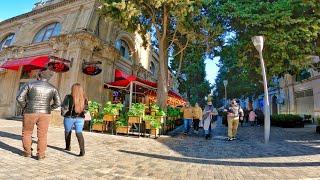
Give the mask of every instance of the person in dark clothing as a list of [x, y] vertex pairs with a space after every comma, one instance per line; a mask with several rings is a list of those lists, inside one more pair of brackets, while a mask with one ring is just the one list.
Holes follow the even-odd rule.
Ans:
[[88, 102], [83, 89], [79, 83], [77, 83], [73, 85], [71, 90], [71, 94], [66, 95], [63, 102], [62, 107], [62, 114], [64, 117], [65, 139], [66, 146], [65, 150], [70, 151], [71, 149], [70, 142], [71, 144], [71, 139], [72, 127], [75, 126], [76, 136], [78, 140], [80, 151], [79, 156], [84, 156], [85, 154], [84, 139], [82, 132], [84, 124], [84, 121], [85, 113], [88, 109]]
[[[37, 154], [37, 159], [40, 160], [45, 158], [45, 153], [47, 146], [47, 136], [48, 128], [51, 117], [51, 111], [56, 108], [60, 107], [61, 103], [60, 97], [57, 89], [47, 81], [54, 75], [51, 71], [44, 69], [39, 72], [37, 80], [28, 83], [23, 86], [17, 96], [17, 101], [22, 108], [23, 112], [22, 142], [23, 143], [24, 153], [23, 155], [26, 157], [32, 157], [32, 136], [33, 130], [35, 125], [37, 125], [37, 135], [38, 139]], [[53, 104], [50, 103], [53, 99]]]
[[261, 126], [264, 124], [264, 114], [262, 110], [258, 109], [257, 110], [256, 108], [255, 113], [257, 117], [257, 124]]

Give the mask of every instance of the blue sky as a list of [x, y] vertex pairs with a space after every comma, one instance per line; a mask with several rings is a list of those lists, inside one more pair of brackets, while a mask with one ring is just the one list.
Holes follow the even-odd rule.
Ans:
[[[33, 7], [34, 3], [41, 1], [39, 0], [1, 0], [0, 11], [0, 21], [2, 21], [15, 16], [31, 11]], [[214, 80], [218, 72], [218, 67], [215, 65], [219, 62], [218, 61], [217, 59], [210, 60], [208, 59], [204, 62], [206, 62], [207, 66], [206, 65], [207, 78], [210, 82], [210, 83], [214, 84]]]

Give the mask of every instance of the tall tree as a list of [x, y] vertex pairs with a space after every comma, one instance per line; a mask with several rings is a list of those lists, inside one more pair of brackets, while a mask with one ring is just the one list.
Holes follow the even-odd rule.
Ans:
[[302, 68], [310, 67], [310, 55], [319, 54], [320, 50], [320, 4], [318, 0], [263, 0], [259, 1], [243, 0], [227, 0], [218, 3], [221, 15], [224, 20], [227, 30], [234, 33], [237, 40], [238, 58], [241, 64], [247, 68], [254, 68], [256, 72], [261, 72], [256, 65], [255, 61], [258, 61], [258, 55], [251, 42], [251, 37], [257, 35], [261, 35], [265, 36], [265, 47], [263, 53], [269, 77], [288, 72], [292, 74], [297, 73]]
[[179, 92], [186, 94], [188, 101], [192, 104], [198, 103], [202, 106], [206, 104], [204, 97], [208, 95], [211, 91], [211, 86], [209, 82], [206, 78], [205, 62], [205, 53], [206, 53], [205, 49], [201, 48], [196, 44], [191, 44], [185, 51], [185, 55], [183, 60], [183, 64], [180, 63], [180, 57], [177, 57], [171, 61], [171, 68], [176, 71], [181, 68], [181, 73], [183, 78], [179, 78], [180, 84], [179, 88]]
[[[213, 10], [219, 9], [219, 16], [223, 22], [225, 31], [233, 35], [231, 42], [223, 42], [215, 55], [221, 57], [220, 62], [220, 70], [216, 80], [216, 89], [223, 98], [224, 92], [223, 79], [229, 80], [228, 91], [228, 97], [234, 97], [247, 96], [261, 92], [262, 84], [260, 82], [262, 78], [258, 54], [251, 41], [251, 37], [258, 35], [262, 35], [266, 38], [263, 53], [267, 69], [267, 76], [269, 80], [274, 76], [281, 76], [286, 73], [295, 74], [299, 73], [301, 69], [310, 67], [310, 55], [314, 55], [319, 54], [320, 50], [320, 4], [318, 0], [263, 0], [259, 1], [245, 0], [221, 0], [216, 2]], [[224, 41], [229, 38], [223, 38]]]
[[133, 31], [139, 30], [139, 31], [143, 36], [148, 32], [154, 31], [157, 42], [157, 48], [159, 52], [159, 69], [157, 99], [158, 103], [162, 108], [166, 108], [168, 92], [168, 56], [169, 46], [180, 41], [180, 38], [176, 38], [178, 34], [191, 40], [195, 40], [202, 35], [208, 36], [211, 31], [205, 29], [213, 25], [208, 23], [206, 16], [203, 16], [205, 8], [207, 4], [207, 0], [196, 0], [192, 1], [190, 0], [99, 0], [102, 2], [101, 13], [103, 15], [112, 17], [114, 21], [117, 21], [119, 25], [123, 26], [126, 30]]

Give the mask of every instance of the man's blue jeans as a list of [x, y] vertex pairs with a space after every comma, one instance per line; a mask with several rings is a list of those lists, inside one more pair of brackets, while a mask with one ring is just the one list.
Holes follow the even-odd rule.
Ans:
[[189, 132], [190, 126], [192, 119], [184, 119], [184, 132], [187, 133]]

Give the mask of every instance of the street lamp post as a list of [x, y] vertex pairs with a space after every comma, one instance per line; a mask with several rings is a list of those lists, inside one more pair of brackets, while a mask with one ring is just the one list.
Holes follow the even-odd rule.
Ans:
[[225, 89], [225, 108], [227, 105], [227, 92], [226, 88], [228, 84], [228, 82], [229, 81], [225, 80], [223, 82]]
[[262, 36], [254, 36], [253, 38], [252, 36], [252, 41], [255, 47], [259, 53], [260, 60], [262, 71], [263, 80], [264, 90], [264, 103], [265, 101], [264, 108], [264, 112], [265, 116], [264, 121], [264, 133], [265, 143], [267, 143], [269, 142], [270, 132], [270, 108], [269, 99], [267, 82], [265, 66], [262, 53], [264, 41], [264, 37]]

